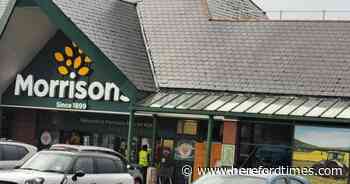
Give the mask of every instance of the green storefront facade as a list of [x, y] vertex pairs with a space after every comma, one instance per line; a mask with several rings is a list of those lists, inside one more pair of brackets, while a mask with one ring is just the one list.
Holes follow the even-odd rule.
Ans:
[[[143, 144], [147, 144], [152, 152], [152, 162], [155, 164], [164, 158], [169, 159], [175, 168], [174, 174], [177, 181], [184, 180], [179, 174], [182, 166], [190, 164], [195, 168], [203, 166], [219, 166], [256, 167], [260, 165], [271, 167], [281, 166], [312, 167], [317, 163], [327, 160], [337, 162], [344, 166], [344, 174], [336, 179], [343, 184], [348, 183], [350, 144], [348, 140], [350, 136], [349, 122], [350, 116], [350, 101], [347, 97], [327, 96], [293, 95], [274, 93], [263, 93], [228, 90], [156, 87], [148, 89], [137, 86], [134, 78], [128, 74], [130, 68], [141, 69], [136, 63], [122, 63], [132, 55], [137, 55], [137, 61], [153, 57], [140, 38], [143, 53], [136, 52], [129, 55], [117, 53], [137, 41], [131, 39], [136, 35], [143, 39], [145, 32], [136, 20], [139, 32], [132, 34], [133, 29], [128, 29], [126, 24], [119, 27], [125, 34], [116, 34], [119, 40], [90, 36], [94, 33], [84, 33], [84, 19], [81, 24], [76, 24], [59, 4], [50, 0], [46, 1], [36, 0], [32, 1], [18, 0], [12, 14], [20, 9], [33, 8], [46, 16], [56, 28], [54, 33], [26, 66], [20, 69], [13, 77], [11, 82], [3, 93], [1, 99], [2, 119], [2, 136], [34, 144], [41, 148], [46, 148], [55, 143], [69, 143], [73, 133], [79, 135], [81, 144], [109, 147], [119, 151], [132, 161], [137, 163], [137, 152]], [[119, 5], [136, 12], [136, 5], [128, 2], [118, 1]], [[102, 41], [110, 42], [111, 50], [99, 45]], [[146, 74], [150, 78], [156, 80], [154, 71]]]

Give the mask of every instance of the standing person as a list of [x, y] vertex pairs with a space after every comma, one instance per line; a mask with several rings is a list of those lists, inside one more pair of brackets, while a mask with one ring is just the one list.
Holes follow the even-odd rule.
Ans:
[[143, 145], [142, 148], [139, 153], [139, 164], [142, 169], [142, 170], [144, 181], [146, 181], [147, 177], [146, 179], [147, 173], [147, 169], [149, 165], [149, 160], [148, 147], [147, 145]]
[[70, 139], [70, 144], [75, 145], [80, 145], [81, 143], [81, 139], [78, 133], [74, 131], [72, 134], [71, 138]]

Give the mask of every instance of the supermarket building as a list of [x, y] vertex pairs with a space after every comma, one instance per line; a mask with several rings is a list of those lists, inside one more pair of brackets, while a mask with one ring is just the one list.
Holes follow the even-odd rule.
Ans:
[[[7, 0], [1, 8], [0, 27], [1, 34], [0, 41], [1, 113], [1, 136], [30, 143], [44, 148], [54, 143], [66, 143], [74, 131], [80, 135], [82, 144], [110, 147], [127, 154], [128, 158], [135, 161], [137, 151], [142, 144], [148, 144], [153, 151], [152, 160], [156, 163], [160, 158], [169, 156], [181, 170], [181, 165], [190, 163], [196, 166], [233, 165], [242, 167], [292, 165], [302, 162], [317, 162], [328, 158], [321, 157], [303, 161], [300, 156], [316, 150], [325, 155], [336, 152], [338, 160], [349, 166], [350, 136], [349, 122], [350, 114], [350, 51], [350, 23], [345, 21], [238, 21], [231, 18], [244, 15], [253, 18], [266, 18], [261, 9], [249, 0], [234, 5], [235, 0], [228, 1], [202, 0], [144, 0], [138, 4], [119, 0], [47, 0]], [[232, 6], [228, 6], [227, 2], [233, 2]]]

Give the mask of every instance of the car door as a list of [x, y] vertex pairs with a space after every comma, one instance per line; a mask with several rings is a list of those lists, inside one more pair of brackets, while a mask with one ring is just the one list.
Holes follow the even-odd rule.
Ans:
[[[87, 156], [85, 157], [79, 157], [75, 162], [73, 168], [73, 173], [75, 173], [78, 171], [83, 171], [85, 174], [85, 176], [79, 178], [78, 177], [76, 182], [74, 182], [72, 183], [79, 184], [97, 184], [97, 179], [94, 167], [94, 159], [91, 157], [87, 157]], [[72, 176], [69, 176], [70, 180], [71, 180]]]
[[95, 157], [96, 174], [96, 178], [98, 182], [95, 184], [129, 184], [133, 183], [133, 180], [130, 174], [127, 173], [126, 168], [126, 167], [120, 159], [114, 159], [107, 157]]

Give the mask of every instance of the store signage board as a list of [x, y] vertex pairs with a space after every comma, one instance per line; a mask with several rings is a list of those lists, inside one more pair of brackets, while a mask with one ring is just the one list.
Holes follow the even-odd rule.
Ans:
[[2, 101], [2, 105], [23, 106], [50, 108], [83, 110], [102, 111], [116, 111], [127, 112], [130, 99], [126, 95], [122, 93], [118, 85], [118, 79], [114, 79], [112, 73], [108, 73], [106, 69], [111, 67], [99, 61], [94, 61], [75, 43], [68, 38], [63, 33], [59, 31], [46, 45], [33, 60], [29, 66], [20, 73], [17, 74], [14, 81], [3, 95]]

